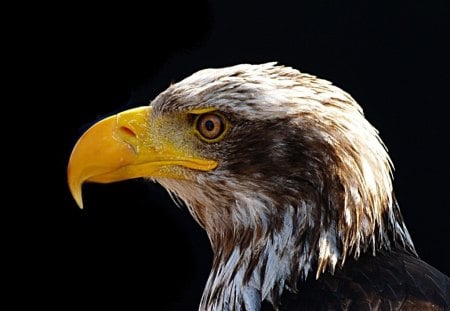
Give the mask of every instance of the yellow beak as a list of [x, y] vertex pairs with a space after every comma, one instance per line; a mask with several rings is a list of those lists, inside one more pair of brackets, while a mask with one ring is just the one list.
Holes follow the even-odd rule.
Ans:
[[219, 164], [215, 161], [194, 157], [191, 151], [176, 147], [170, 142], [170, 138], [158, 136], [158, 132], [151, 123], [151, 107], [145, 106], [128, 110], [101, 120], [85, 132], [76, 144], [72, 152], [68, 166], [68, 183], [72, 194], [79, 207], [83, 209], [82, 194], [82, 183], [89, 182], [107, 183], [141, 177], [160, 177], [183, 178], [178, 167], [183, 167], [196, 170], [207, 171], [215, 168]]

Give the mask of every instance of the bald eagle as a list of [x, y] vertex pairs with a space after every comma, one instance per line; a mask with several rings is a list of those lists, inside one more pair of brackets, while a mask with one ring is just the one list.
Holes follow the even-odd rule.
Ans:
[[361, 108], [350, 95], [327, 81], [291, 68], [268, 63], [259, 65], [244, 64], [225, 68], [202, 70], [171, 86], [155, 98], [150, 105], [128, 110], [100, 121], [84, 133], [75, 146], [68, 164], [68, 183], [76, 202], [82, 207], [81, 187], [84, 182], [106, 183], [141, 177], [160, 183], [177, 202], [183, 202], [197, 222], [206, 230], [214, 253], [212, 268], [199, 305], [199, 310], [260, 310], [268, 307], [283, 310], [450, 310], [450, 281], [448, 277], [418, 258], [393, 192], [391, 161], [376, 129], [365, 119]]

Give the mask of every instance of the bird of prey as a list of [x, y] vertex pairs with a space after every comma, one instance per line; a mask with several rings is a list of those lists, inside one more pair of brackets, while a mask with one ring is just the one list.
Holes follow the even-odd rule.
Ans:
[[349, 94], [327, 81], [275, 63], [257, 65], [243, 64], [225, 68], [201, 70], [167, 88], [147, 106], [128, 110], [100, 121], [84, 133], [75, 146], [68, 164], [68, 183], [76, 202], [82, 207], [81, 185], [85, 182], [106, 183], [141, 177], [160, 183], [175, 200], [183, 202], [197, 222], [206, 230], [214, 253], [212, 268], [199, 305], [200, 310], [356, 310], [450, 310], [450, 278], [418, 258], [393, 192], [391, 161], [377, 131], [365, 118], [361, 108]]

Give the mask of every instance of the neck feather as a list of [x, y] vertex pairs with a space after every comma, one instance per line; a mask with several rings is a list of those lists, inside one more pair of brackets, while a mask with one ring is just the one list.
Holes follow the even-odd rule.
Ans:
[[[317, 279], [325, 270], [334, 273], [335, 268], [343, 265], [347, 256], [358, 257], [361, 252], [371, 251], [375, 254], [379, 249], [403, 248], [414, 253], [414, 249], [402, 220], [398, 218], [400, 214], [384, 217], [388, 223], [384, 226], [376, 226], [388, 230], [384, 232], [373, 232], [373, 237], [364, 239], [365, 243], [352, 248], [344, 248], [345, 233], [339, 232], [337, 223], [331, 223], [326, 226], [319, 226], [311, 216], [317, 207], [304, 202], [298, 206], [270, 207], [278, 211], [277, 218], [261, 217], [253, 222], [254, 226], [247, 228], [234, 227], [226, 230], [206, 227], [215, 255], [212, 269], [204, 291], [199, 310], [259, 310], [262, 301], [267, 300], [275, 306], [284, 290], [296, 292], [297, 283], [305, 280], [310, 272], [315, 273]], [[261, 203], [254, 199], [241, 198], [234, 207], [234, 215], [249, 216], [244, 214], [253, 209], [261, 209]], [[396, 229], [396, 233], [388, 232]], [[398, 210], [395, 204], [394, 210]]]

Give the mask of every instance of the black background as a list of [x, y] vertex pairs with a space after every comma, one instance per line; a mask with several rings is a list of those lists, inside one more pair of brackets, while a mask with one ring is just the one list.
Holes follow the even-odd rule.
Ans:
[[[362, 106], [368, 119], [378, 128], [395, 164], [395, 189], [406, 222], [421, 258], [450, 275], [449, 214], [450, 137], [448, 106], [450, 16], [447, 2], [417, 1], [401, 3], [388, 1], [371, 3], [329, 1], [291, 2], [253, 2], [235, 1], [183, 3], [149, 3], [142, 7], [107, 6], [103, 7], [79, 6], [60, 8], [47, 20], [42, 19], [44, 35], [49, 35], [50, 41], [38, 62], [41, 72], [50, 76], [41, 90], [47, 101], [58, 104], [52, 110], [57, 116], [46, 133], [55, 150], [44, 152], [57, 174], [54, 185], [34, 180], [43, 188], [39, 202], [23, 219], [24, 230], [16, 229], [25, 238], [18, 247], [23, 253], [14, 286], [27, 289], [27, 300], [49, 306], [108, 307], [112, 306], [154, 308], [184, 310], [196, 309], [208, 274], [212, 257], [207, 237], [185, 210], [175, 207], [161, 186], [135, 180], [106, 185], [89, 184], [84, 187], [85, 210], [79, 211], [66, 186], [66, 166], [72, 147], [84, 130], [101, 118], [130, 107], [145, 105], [172, 82], [176, 82], [202, 68], [275, 61], [332, 81], [351, 94]], [[39, 166], [47, 173], [48, 166]]]

